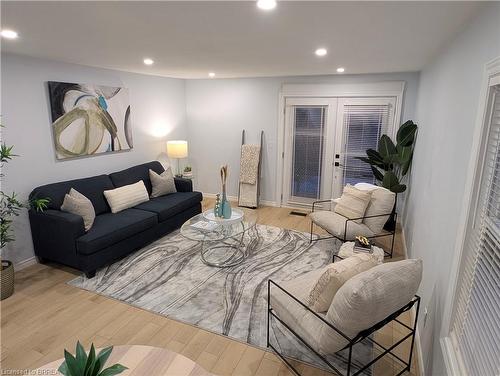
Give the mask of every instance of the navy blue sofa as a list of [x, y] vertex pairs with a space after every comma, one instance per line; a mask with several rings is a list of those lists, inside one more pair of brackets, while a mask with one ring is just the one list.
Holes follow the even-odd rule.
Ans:
[[[115, 214], [111, 212], [103, 193], [105, 191], [143, 180], [150, 195], [152, 189], [149, 177], [149, 168], [159, 174], [165, 171], [159, 162], [154, 161], [129, 168], [115, 173], [45, 185], [34, 189], [29, 198], [50, 198], [48, 208], [42, 212], [29, 211], [29, 216], [35, 253], [40, 262], [52, 261], [72, 267], [84, 272], [89, 279], [95, 276], [96, 270], [117, 260], [178, 228], [188, 219], [201, 212], [202, 193], [193, 191], [191, 180], [175, 178], [177, 192], [156, 198], [152, 198], [148, 201]], [[86, 233], [82, 217], [60, 210], [64, 197], [72, 187], [90, 199], [96, 212], [96, 217], [92, 228]]]

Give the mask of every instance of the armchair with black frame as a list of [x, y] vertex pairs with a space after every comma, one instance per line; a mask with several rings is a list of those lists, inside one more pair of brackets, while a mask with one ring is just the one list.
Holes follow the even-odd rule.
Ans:
[[[358, 183], [354, 187], [361, 190], [370, 191], [372, 196], [364, 215], [358, 217], [350, 218], [339, 213], [335, 212], [334, 208], [339, 199], [318, 200], [313, 202], [312, 206], [312, 210], [309, 216], [311, 220], [310, 233], [310, 242], [335, 238], [343, 242], [354, 240], [356, 236], [363, 236], [369, 239], [374, 239], [384, 237], [391, 237], [390, 247], [389, 251], [384, 250], [385, 256], [392, 258], [393, 254], [396, 230], [395, 226], [390, 230], [385, 230], [384, 225], [392, 214], [395, 222], [397, 217], [396, 211], [394, 210], [395, 194], [385, 188], [365, 183]], [[331, 236], [321, 237], [314, 237], [314, 224], [327, 232]], [[331, 204], [330, 210], [324, 210], [325, 204]], [[316, 211], [320, 205], [323, 210]]]
[[[402, 368], [397, 376], [411, 370], [412, 358], [420, 301], [420, 297], [415, 294], [421, 279], [421, 262], [417, 260], [408, 260], [400, 262], [385, 264], [390, 266], [380, 266], [378, 270], [396, 267], [397, 263], [406, 263], [399, 274], [399, 281], [393, 281], [393, 285], [387, 283], [388, 290], [384, 291], [384, 287], [376, 286], [379, 295], [386, 293], [388, 297], [383, 302], [383, 309], [379, 307], [370, 312], [374, 319], [365, 323], [367, 327], [360, 326], [354, 329], [348, 318], [356, 319], [357, 312], [346, 312], [342, 310], [342, 304], [334, 300], [326, 314], [316, 312], [307, 303], [300, 291], [287, 281], [279, 284], [272, 280], [268, 280], [267, 293], [267, 344], [295, 374], [301, 375], [289, 357], [279, 349], [284, 348], [282, 343], [273, 344], [271, 338], [274, 325], [280, 325], [303, 345], [304, 350], [315, 355], [327, 369], [339, 375], [352, 376], [365, 374], [377, 362], [385, 356], [389, 356]], [[395, 339], [393, 343], [383, 345], [373, 334], [390, 323], [401, 326], [401, 338]], [[355, 346], [362, 342], [371, 344], [373, 348], [369, 357], [359, 358]], [[381, 297], [375, 297], [373, 293], [368, 293], [360, 304], [369, 308], [381, 303], [375, 301]], [[360, 294], [355, 291], [347, 292], [352, 285], [340, 292], [340, 301], [347, 296], [356, 296], [352, 299], [358, 299]], [[411, 341], [408, 357], [396, 349], [407, 340]], [[403, 321], [399, 316], [413, 309], [414, 314], [411, 323]], [[333, 364], [331, 356], [336, 354], [341, 363]], [[373, 272], [368, 271], [367, 278], [377, 278]], [[366, 276], [355, 277], [363, 283], [367, 281]], [[358, 321], [363, 322], [363, 317]]]

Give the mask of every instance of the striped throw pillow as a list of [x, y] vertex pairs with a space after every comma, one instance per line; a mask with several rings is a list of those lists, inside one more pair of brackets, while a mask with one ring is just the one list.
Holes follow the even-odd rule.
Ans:
[[130, 208], [149, 200], [149, 195], [147, 190], [142, 179], [139, 182], [132, 184], [124, 186], [111, 190], [104, 191], [105, 197], [111, 209], [112, 213], [117, 213], [128, 208]]
[[[348, 184], [344, 188], [343, 193], [336, 205], [334, 209], [334, 212], [339, 214], [350, 219], [356, 218], [360, 218], [364, 216], [369, 203], [371, 199], [371, 191], [363, 191], [356, 188]], [[359, 219], [353, 222], [362, 223], [362, 219]]]

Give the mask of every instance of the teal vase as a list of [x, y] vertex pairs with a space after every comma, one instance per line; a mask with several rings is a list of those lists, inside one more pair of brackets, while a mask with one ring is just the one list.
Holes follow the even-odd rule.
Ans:
[[224, 189], [223, 194], [221, 206], [222, 212], [222, 217], [225, 219], [230, 219], [231, 217], [232, 211], [231, 206], [228, 200], [227, 199], [225, 190]]

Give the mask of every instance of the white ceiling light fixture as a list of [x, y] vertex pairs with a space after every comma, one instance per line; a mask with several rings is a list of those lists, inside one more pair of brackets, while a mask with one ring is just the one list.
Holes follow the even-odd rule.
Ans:
[[277, 4], [277, 1], [275, 0], [258, 0], [257, 3], [257, 7], [263, 10], [271, 10], [275, 8]]
[[336, 69], [337, 73], [343, 73], [345, 72], [345, 68], [343, 67], [339, 67]]
[[0, 34], [3, 38], [10, 39], [16, 39], [18, 38], [18, 34], [16, 31], [8, 29], [3, 29], [5, 30], [1, 30]]
[[154, 64], [154, 61], [150, 58], [144, 58], [143, 63], [144, 61], [144, 64], [149, 66]]
[[315, 54], [320, 57], [326, 56], [327, 54], [327, 49], [325, 48], [318, 48], [317, 50], [316, 48]]
[[210, 78], [215, 78], [215, 75], [217, 75], [213, 72], [209, 72], [208, 75]]

